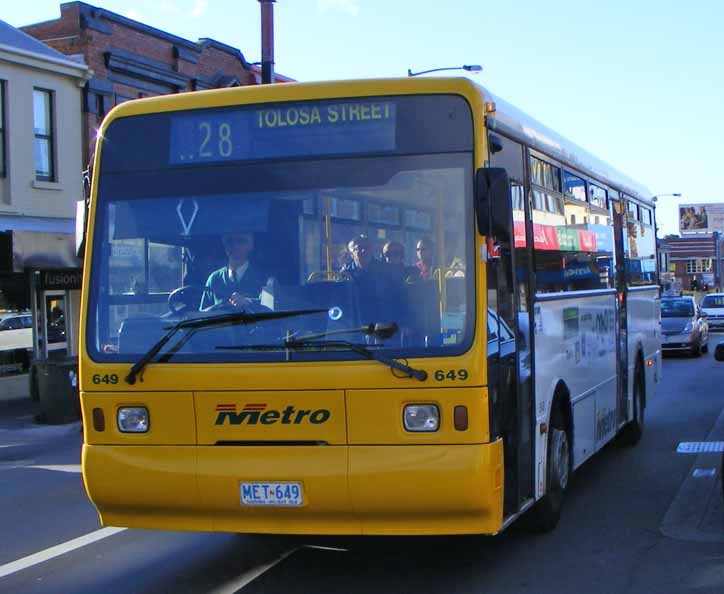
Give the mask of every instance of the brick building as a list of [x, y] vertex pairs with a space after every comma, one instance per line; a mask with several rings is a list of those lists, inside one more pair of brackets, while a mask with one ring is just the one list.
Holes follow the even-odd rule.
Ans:
[[662, 240], [662, 246], [668, 253], [669, 266], [668, 271], [680, 282], [683, 290], [692, 290], [692, 280], [696, 279], [700, 291], [706, 283], [709, 289], [722, 286], [721, 246], [722, 236], [718, 233], [686, 235], [682, 237], [668, 236]]
[[[179, 92], [259, 84], [261, 70], [247, 62], [240, 50], [211, 39], [187, 40], [109, 11], [80, 2], [68, 2], [60, 5], [61, 15], [59, 19], [25, 26], [22, 30], [64, 54], [81, 57], [93, 73], [84, 90], [83, 105], [83, 163], [90, 162], [94, 145], [94, 132], [105, 114], [115, 105], [130, 99]], [[275, 82], [286, 82], [292, 80], [277, 74]]]

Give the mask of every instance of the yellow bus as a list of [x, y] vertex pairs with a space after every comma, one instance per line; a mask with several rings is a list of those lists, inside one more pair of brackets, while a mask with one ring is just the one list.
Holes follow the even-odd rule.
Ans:
[[542, 530], [556, 526], [571, 472], [616, 435], [634, 444], [642, 434], [645, 405], [660, 375], [653, 208], [646, 190], [466, 79], [409, 79], [273, 85], [192, 93], [126, 102], [110, 112], [99, 129], [87, 223], [80, 358], [80, 386], [84, 421], [83, 472], [85, 486], [103, 525], [178, 530], [300, 534], [496, 534], [526, 511]]

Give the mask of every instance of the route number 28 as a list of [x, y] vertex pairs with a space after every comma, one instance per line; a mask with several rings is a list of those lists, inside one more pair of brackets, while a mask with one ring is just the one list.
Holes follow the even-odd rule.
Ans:
[[433, 375], [435, 380], [438, 381], [450, 380], [453, 381], [464, 381], [468, 379], [468, 371], [465, 369], [460, 369], [458, 370], [436, 370]]

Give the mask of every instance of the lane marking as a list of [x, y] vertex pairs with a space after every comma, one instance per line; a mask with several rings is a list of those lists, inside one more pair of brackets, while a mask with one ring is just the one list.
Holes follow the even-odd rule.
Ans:
[[64, 465], [31, 465], [26, 468], [39, 469], [59, 472], [68, 473], [73, 473], [80, 474], [82, 471], [80, 464], [68, 464]]
[[707, 441], [703, 442], [679, 442], [676, 452], [680, 454], [720, 453], [724, 452], [724, 441]]
[[4, 461], [0, 462], [0, 471], [7, 470], [22, 469], [34, 464], [36, 460], [30, 459], [23, 460], [18, 460]]
[[11, 443], [7, 444], [0, 444], [0, 448], [1, 448], [22, 447], [31, 444], [19, 443]]
[[317, 545], [304, 545], [304, 548], [311, 549], [321, 550], [325, 551], [342, 552], [349, 552], [349, 549], [343, 548], [334, 547]]
[[695, 468], [692, 473], [693, 478], [711, 477], [715, 477], [716, 473], [716, 468]]
[[237, 577], [227, 582], [222, 586], [213, 590], [214, 594], [234, 594], [245, 587], [252, 582], [299, 550], [302, 547], [296, 547], [283, 553], [278, 557], [267, 563], [258, 566], [246, 571]]
[[0, 566], [0, 578], [4, 577], [23, 570], [78, 549], [126, 530], [128, 528], [106, 527], [82, 536], [51, 547], [9, 563]]

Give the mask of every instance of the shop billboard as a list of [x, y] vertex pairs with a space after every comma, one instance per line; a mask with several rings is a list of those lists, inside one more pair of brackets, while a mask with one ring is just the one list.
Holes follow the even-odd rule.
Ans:
[[684, 204], [679, 206], [679, 228], [681, 233], [700, 233], [717, 231], [724, 232], [724, 203], [703, 203], [701, 204]]

